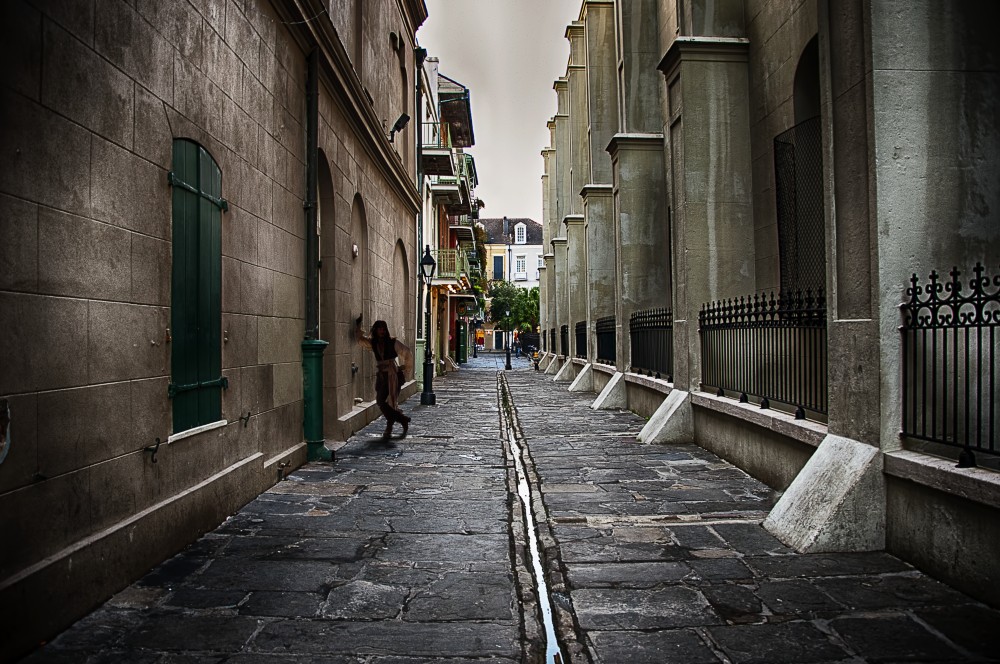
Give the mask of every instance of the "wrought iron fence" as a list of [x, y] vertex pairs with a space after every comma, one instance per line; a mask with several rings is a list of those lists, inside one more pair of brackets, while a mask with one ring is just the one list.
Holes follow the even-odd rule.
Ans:
[[705, 304], [699, 314], [703, 388], [715, 388], [720, 397], [729, 392], [738, 394], [741, 402], [747, 402], [751, 396], [759, 398], [761, 408], [769, 408], [772, 400], [795, 408], [796, 418], [804, 418], [807, 410], [822, 415], [827, 414], [827, 334], [825, 297], [822, 290], [815, 295], [809, 290], [800, 292], [760, 295]]
[[587, 321], [580, 321], [575, 323], [575, 356], [578, 358], [587, 358]]
[[531, 349], [536, 350], [540, 350], [540, 334], [533, 332], [522, 332], [518, 337], [524, 351], [527, 352]]
[[562, 325], [560, 328], [560, 353], [562, 356], [569, 357], [570, 353], [569, 342], [568, 325]]
[[616, 364], [616, 341], [615, 337], [616, 329], [616, 319], [613, 315], [597, 319], [595, 329], [596, 334], [597, 356], [597, 361], [603, 363], [612, 364]]
[[909, 437], [963, 448], [958, 464], [963, 467], [976, 465], [974, 451], [1000, 455], [996, 439], [997, 412], [995, 352], [1000, 351], [1000, 274], [987, 277], [985, 267], [977, 263], [965, 289], [956, 266], [950, 273], [950, 279], [940, 277], [936, 271], [931, 272], [928, 283], [921, 285], [916, 274], [912, 275], [906, 294], [908, 298], [901, 306], [903, 318], [902, 327], [902, 434]]
[[661, 378], [665, 376], [667, 381], [673, 382], [673, 343], [672, 312], [664, 307], [633, 312], [630, 317], [629, 328], [631, 347], [631, 371]]

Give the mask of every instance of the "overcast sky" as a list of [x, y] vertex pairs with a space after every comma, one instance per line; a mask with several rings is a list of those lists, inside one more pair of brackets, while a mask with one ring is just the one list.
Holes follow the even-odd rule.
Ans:
[[425, 0], [430, 16], [417, 33], [419, 44], [428, 50], [428, 56], [440, 58], [440, 72], [470, 88], [476, 145], [469, 150], [475, 157], [479, 183], [476, 194], [486, 205], [482, 217], [527, 217], [542, 222], [541, 176], [544, 168], [540, 151], [550, 142], [546, 123], [556, 112], [556, 97], [552, 87], [554, 80], [565, 74], [570, 45], [565, 38], [565, 27], [578, 17], [582, 0]]

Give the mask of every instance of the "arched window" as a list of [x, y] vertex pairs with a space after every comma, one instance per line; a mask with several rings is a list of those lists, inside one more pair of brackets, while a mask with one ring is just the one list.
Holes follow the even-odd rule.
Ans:
[[229, 385], [221, 370], [221, 215], [229, 207], [221, 195], [221, 172], [216, 162], [203, 147], [187, 139], [175, 139], [173, 147], [173, 165], [168, 179], [172, 187], [173, 241], [171, 319], [172, 338], [171, 355], [171, 381], [167, 390], [173, 401], [173, 431], [179, 432], [221, 420], [221, 391]]
[[779, 247], [780, 287], [785, 291], [818, 291], [826, 286], [826, 266], [819, 77], [818, 41], [815, 36], [803, 51], [796, 70], [793, 93], [795, 126], [774, 138], [775, 184]]
[[515, 227], [515, 244], [526, 244], [526, 226], [522, 223], [518, 223]]

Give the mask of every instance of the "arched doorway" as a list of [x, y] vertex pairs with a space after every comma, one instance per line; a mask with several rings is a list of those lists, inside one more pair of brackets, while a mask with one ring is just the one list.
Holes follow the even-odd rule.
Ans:
[[324, 433], [329, 436], [333, 435], [333, 425], [338, 416], [346, 412], [339, 400], [346, 403], [347, 399], [338, 399], [338, 393], [343, 392], [343, 378], [338, 370], [341, 365], [337, 355], [344, 352], [345, 340], [336, 338], [337, 322], [342, 316], [337, 307], [336, 287], [338, 282], [336, 278], [337, 252], [336, 242], [335, 197], [332, 174], [326, 155], [320, 149], [318, 163], [318, 205], [317, 216], [320, 241], [319, 308], [320, 338], [330, 343], [324, 354], [323, 368], [324, 402]]
[[[359, 192], [354, 198], [352, 206], [350, 234], [351, 249], [349, 266], [350, 284], [347, 300], [350, 304], [348, 326], [353, 332], [354, 320], [359, 315], [363, 315], [365, 328], [369, 329], [374, 320], [368, 305], [370, 301], [369, 290], [370, 279], [369, 270], [368, 230], [365, 205]], [[352, 389], [346, 391], [353, 399], [370, 400], [374, 398], [374, 370], [370, 358], [365, 356], [363, 348], [352, 343], [350, 355], [352, 363]], [[356, 372], [353, 367], [358, 367]]]
[[407, 333], [413, 323], [413, 303], [410, 294], [410, 272], [406, 250], [401, 240], [397, 240], [394, 252], [393, 263], [392, 319], [389, 323], [392, 336], [399, 338], [409, 344]]

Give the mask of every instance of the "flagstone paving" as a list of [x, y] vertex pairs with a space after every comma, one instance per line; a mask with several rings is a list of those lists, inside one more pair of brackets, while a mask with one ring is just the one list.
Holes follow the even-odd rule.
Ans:
[[130, 662], [172, 664], [285, 662], [393, 664], [539, 661], [544, 650], [511, 449], [503, 437], [512, 430], [523, 447], [564, 662], [741, 663], [988, 662], [1000, 656], [1000, 615], [885, 553], [799, 555], [785, 547], [759, 525], [776, 498], [773, 491], [696, 445], [640, 445], [634, 437], [645, 421], [629, 412], [590, 410], [593, 394], [570, 393], [519, 357], [499, 381], [508, 387], [515, 414], [509, 421], [498, 396], [500, 354], [483, 354], [458, 372], [435, 380], [436, 407], [421, 407], [415, 395], [403, 407], [413, 418], [409, 438], [382, 443], [378, 421], [352, 437], [337, 453], [336, 463], [308, 463], [175, 557], [168, 560], [25, 660], [29, 662]]

